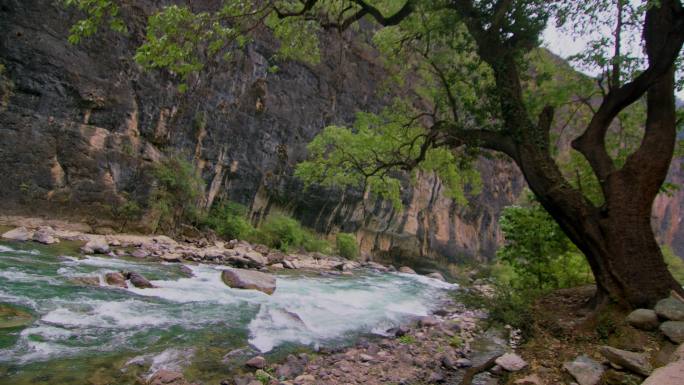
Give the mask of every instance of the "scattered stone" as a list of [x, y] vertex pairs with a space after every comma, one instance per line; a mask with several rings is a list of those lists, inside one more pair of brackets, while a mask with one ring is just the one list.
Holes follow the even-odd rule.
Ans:
[[544, 383], [541, 379], [537, 374], [532, 374], [517, 380], [513, 383], [516, 385], [544, 385]]
[[132, 256], [136, 258], [145, 258], [149, 256], [149, 252], [147, 250], [140, 248], [138, 248], [131, 253]]
[[613, 369], [608, 369], [602, 378], [602, 385], [638, 385], [642, 383], [643, 379], [642, 377], [628, 372], [620, 371]]
[[684, 321], [666, 321], [660, 325], [660, 331], [670, 339], [674, 342], [679, 344], [684, 343]]
[[426, 275], [428, 277], [442, 281], [446, 281], [442, 274], [438, 272], [433, 272]]
[[431, 373], [428, 380], [429, 383], [441, 383], [445, 381], [445, 377], [444, 377], [443, 373], [442, 373], [438, 371], [435, 371]]
[[247, 289], [251, 289], [261, 291], [269, 295], [274, 293], [276, 289], [276, 281], [275, 277], [265, 273], [255, 271], [240, 269], [228, 269], [222, 271], [222, 279], [225, 284], [232, 288]]
[[297, 269], [298, 267], [295, 261], [285, 260], [284, 259], [282, 263], [285, 269]]
[[84, 253], [89, 254], [95, 253], [100, 254], [105, 254], [109, 253], [109, 246], [104, 237], [94, 237], [89, 240], [81, 249]]
[[674, 298], [670, 297], [658, 302], [654, 309], [658, 316], [671, 321], [684, 321], [684, 303]]
[[54, 229], [47, 227], [42, 227], [34, 233], [32, 239], [37, 242], [48, 245], [58, 243], [60, 242], [58, 238], [54, 237]]
[[165, 262], [172, 263], [181, 263], [182, 261], [182, 255], [177, 253], [165, 253], [160, 256], [160, 259]]
[[416, 273], [412, 268], [405, 266], [401, 266], [398, 271], [402, 273], [411, 274], [416, 274]]
[[654, 330], [658, 328], [659, 324], [658, 317], [655, 311], [650, 309], [636, 309], [629, 314], [626, 320], [630, 325], [638, 329], [645, 330]]
[[145, 277], [140, 274], [136, 272], [127, 272], [123, 274], [126, 279], [130, 280], [133, 285], [134, 286], [138, 288], [153, 288], [157, 287], [155, 286], [148, 281]]
[[605, 367], [598, 362], [585, 355], [581, 355], [572, 360], [574, 361], [564, 363], [563, 368], [577, 381], [579, 385], [598, 385], [605, 371]]
[[159, 369], [161, 370], [156, 371], [148, 381], [148, 385], [189, 385], [182, 374], [177, 372], [164, 369]]
[[305, 385], [314, 384], [316, 380], [314, 376], [312, 375], [300, 375], [295, 378], [294, 383], [296, 385]]
[[600, 349], [601, 354], [609, 361], [613, 364], [633, 372], [647, 377], [653, 370], [652, 366], [648, 359], [648, 355], [644, 353], [636, 353], [614, 348], [609, 346], [602, 346]]
[[656, 369], [641, 385], [679, 385], [684, 384], [684, 361], [680, 360], [669, 364], [663, 367]]
[[425, 327], [430, 327], [438, 325], [440, 322], [438, 319], [432, 316], [424, 316], [426, 317], [421, 317], [419, 321], [420, 326]]
[[252, 368], [258, 369], [262, 369], [266, 367], [266, 361], [264, 357], [260, 356], [255, 356], [246, 362], [245, 365]]
[[2, 238], [15, 241], [27, 241], [33, 239], [33, 231], [28, 230], [24, 227], [19, 227], [12, 230], [6, 232], [2, 234]]
[[111, 272], [106, 274], [105, 275], [105, 281], [108, 285], [113, 286], [124, 288], [128, 288], [124, 275], [118, 272]]
[[406, 335], [410, 330], [408, 327], [402, 325], [397, 327], [391, 328], [386, 331], [386, 333], [392, 336], [399, 337]]
[[456, 367], [459, 368], [465, 368], [472, 367], [473, 365], [472, 361], [466, 358], [461, 358], [457, 360], [456, 361]]
[[81, 276], [79, 277], [73, 277], [69, 279], [69, 283], [70, 282], [76, 285], [89, 286], [100, 286], [100, 281], [99, 277], [93, 276]]
[[527, 364], [519, 355], [512, 353], [506, 353], [501, 356], [495, 360], [495, 363], [505, 370], [511, 372], [515, 372], [521, 370], [527, 366]]
[[6, 304], [0, 304], [0, 329], [6, 329], [19, 327], [27, 325], [33, 321], [33, 316], [28, 312], [20, 309], [14, 306]]

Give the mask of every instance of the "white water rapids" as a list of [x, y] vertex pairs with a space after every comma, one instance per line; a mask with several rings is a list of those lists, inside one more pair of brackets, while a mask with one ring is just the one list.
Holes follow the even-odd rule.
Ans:
[[[361, 272], [349, 277], [327, 277], [298, 274], [277, 274], [277, 291], [271, 296], [257, 291], [228, 288], [220, 279], [220, 267], [208, 265], [186, 265], [194, 272], [192, 277], [182, 276], [178, 265], [94, 256], [84, 258], [55, 256], [43, 249], [37, 251], [25, 246], [21, 249], [9, 244], [0, 247], [0, 302], [23, 306], [35, 314], [35, 322], [17, 333], [9, 346], [0, 346], [0, 363], [22, 364], [111, 352], [147, 353], [176, 347], [187, 348], [206, 341], [226, 349], [248, 345], [264, 353], [288, 344], [315, 346], [351, 340], [357, 336], [371, 333], [382, 334], [389, 328], [426, 314], [435, 309], [453, 285], [422, 276], [394, 273]], [[135, 271], [149, 278], [157, 288], [147, 289], [79, 286], [71, 282], [71, 278], [82, 276], [102, 276], [106, 273], [121, 270]]]

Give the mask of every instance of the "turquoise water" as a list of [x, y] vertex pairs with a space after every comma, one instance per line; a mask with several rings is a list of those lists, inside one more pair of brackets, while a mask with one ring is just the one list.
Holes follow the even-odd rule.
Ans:
[[[362, 335], [379, 334], [393, 326], [430, 312], [453, 286], [421, 276], [364, 272], [351, 277], [325, 277], [297, 274], [278, 274], [276, 294], [269, 296], [258, 291], [230, 289], [220, 281], [220, 267], [208, 265], [188, 265], [194, 273], [193, 277], [184, 276], [178, 265], [98, 256], [81, 257], [65, 248], [44, 247], [31, 243], [0, 243], [0, 302], [22, 307], [34, 315], [34, 322], [23, 329], [0, 330], [0, 384], [134, 384], [137, 376], [143, 377], [161, 367], [184, 371], [189, 378], [217, 383], [239, 365], [242, 359], [258, 352], [277, 355], [294, 349], [347, 344]], [[102, 277], [105, 273], [120, 270], [137, 271], [159, 288], [149, 289], [80, 286], [70, 280], [83, 275]], [[236, 349], [243, 349], [241, 354], [224, 355]], [[126, 365], [131, 360], [138, 364]]]

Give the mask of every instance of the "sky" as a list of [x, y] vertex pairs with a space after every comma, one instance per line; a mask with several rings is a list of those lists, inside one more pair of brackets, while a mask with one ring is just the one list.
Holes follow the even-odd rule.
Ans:
[[[556, 28], [554, 22], [549, 22], [549, 24], [543, 35], [544, 45], [547, 48], [552, 52], [563, 58], [566, 58], [583, 50], [585, 46], [586, 41], [575, 40], [573, 37]], [[680, 100], [684, 100], [684, 90], [683, 90], [676, 94]], [[596, 73], [593, 74], [589, 73], [589, 75], [596, 75]]]

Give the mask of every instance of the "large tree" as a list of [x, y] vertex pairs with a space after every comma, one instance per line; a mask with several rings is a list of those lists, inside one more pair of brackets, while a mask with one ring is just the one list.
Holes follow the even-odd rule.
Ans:
[[[518, 165], [534, 195], [572, 241], [586, 256], [595, 277], [598, 303], [609, 299], [636, 307], [650, 305], [673, 290], [684, 292], [668, 271], [651, 225], [651, 207], [665, 180], [675, 150], [677, 121], [674, 92], [677, 67], [684, 38], [684, 11], [680, 0], [650, 0], [641, 4], [620, 0], [598, 0], [575, 2], [536, 0], [312, 0], [252, 1], [223, 0], [215, 10], [197, 12], [182, 6], [164, 7], [149, 19], [146, 40], [138, 51], [137, 60], [148, 67], [164, 68], [178, 75], [185, 88], [207, 57], [225, 56], [249, 43], [250, 32], [265, 25], [282, 41], [281, 57], [315, 61], [319, 57], [316, 35], [320, 28], [343, 31], [367, 21], [377, 24], [374, 41], [387, 65], [405, 78], [410, 97], [379, 114], [360, 115], [355, 128], [329, 127], [310, 146], [313, 159], [299, 167], [298, 174], [308, 182], [318, 181], [326, 185], [357, 185], [398, 201], [396, 170], [437, 171], [456, 198], [463, 196], [475, 179], [465, 166], [473, 156], [471, 149], [484, 149], [505, 154]], [[590, 34], [610, 25], [612, 32], [591, 42], [589, 50], [576, 58], [602, 71], [596, 86], [544, 96], [541, 85], [541, 67], [530, 63], [540, 43], [540, 36], [550, 18], [577, 24], [580, 33]], [[567, 113], [567, 105], [575, 101], [586, 106], [586, 123], [577, 118], [573, 125], [585, 124], [572, 143], [597, 187], [598, 197], [591, 197], [583, 186], [570, 180], [558, 162], [552, 130], [561, 118], [572, 120], [576, 115]], [[97, 25], [107, 23], [121, 31], [126, 31], [120, 17], [126, 6], [107, 0], [64, 0], [84, 10], [87, 17], [74, 26], [72, 41], [94, 33]], [[642, 109], [638, 140], [631, 148], [615, 150], [608, 144], [617, 122], [634, 110]], [[630, 45], [644, 48], [638, 55], [627, 55]], [[368, 27], [354, 33], [368, 33]]]

